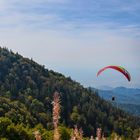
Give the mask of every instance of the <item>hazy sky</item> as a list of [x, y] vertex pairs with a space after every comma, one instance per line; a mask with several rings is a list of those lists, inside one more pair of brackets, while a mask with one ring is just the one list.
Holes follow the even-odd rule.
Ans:
[[[140, 87], [140, 13], [140, 0], [63, 0], [25, 0], [21, 1], [17, 0], [0, 0], [0, 46], [5, 46], [15, 52], [17, 52], [26, 57], [32, 58], [39, 63], [46, 66], [46, 68], [54, 70], [68, 76], [86, 86], [91, 86], [95, 87], [103, 85], [112, 86]], [[131, 82], [127, 81], [122, 74], [112, 70], [107, 70], [97, 78], [96, 74], [99, 69], [107, 65], [113, 65], [111, 64], [124, 66], [131, 74], [132, 78]]]

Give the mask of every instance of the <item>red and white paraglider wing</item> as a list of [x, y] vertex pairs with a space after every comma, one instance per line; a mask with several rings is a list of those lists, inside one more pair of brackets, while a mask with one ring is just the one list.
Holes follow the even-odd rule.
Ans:
[[103, 68], [98, 71], [97, 76], [98, 76], [105, 70], [110, 68], [118, 71], [122, 73], [127, 79], [129, 82], [131, 79], [131, 77], [129, 73], [125, 68], [118, 66], [107, 66]]

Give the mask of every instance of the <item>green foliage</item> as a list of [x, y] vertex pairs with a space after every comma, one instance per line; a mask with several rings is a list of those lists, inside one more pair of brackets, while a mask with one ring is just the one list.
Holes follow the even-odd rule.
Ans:
[[38, 131], [40, 132], [42, 140], [53, 140], [53, 131], [48, 131], [44, 128], [42, 124], [38, 124], [38, 126], [37, 124], [33, 130], [33, 132]]
[[20, 124], [15, 125], [14, 122], [13, 124], [11, 120], [5, 117], [1, 117], [0, 120], [0, 139], [7, 140], [5, 139], [16, 140], [24, 140], [22, 139], [28, 140], [32, 140], [34, 139], [31, 129], [26, 128], [26, 127], [21, 124], [19, 125]]
[[12, 124], [12, 121], [9, 119], [5, 117], [1, 117], [0, 120], [0, 133], [1, 137], [5, 136], [6, 134], [6, 130], [9, 125]]
[[12, 124], [8, 126], [7, 129], [7, 135], [9, 139], [14, 140], [24, 140], [22, 139], [29, 140], [34, 140], [34, 139], [33, 135], [31, 131], [24, 127], [23, 126], [22, 124], [18, 125], [17, 125]]
[[71, 132], [71, 130], [65, 127], [59, 127], [61, 138], [61, 140], [70, 140]]

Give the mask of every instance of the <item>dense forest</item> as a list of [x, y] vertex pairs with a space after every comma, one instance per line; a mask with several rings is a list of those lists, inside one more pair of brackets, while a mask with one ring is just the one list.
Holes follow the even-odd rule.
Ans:
[[[12, 51], [5, 48], [0, 48], [0, 138], [4, 140], [8, 139], [12, 140], [19, 139], [17, 140], [23, 139], [30, 140], [34, 139], [32, 135], [33, 130], [39, 129], [44, 139], [50, 140], [53, 132], [52, 113], [52, 109], [53, 93], [56, 91], [60, 93], [60, 100], [61, 108], [59, 125], [61, 130], [62, 136], [65, 131], [69, 136], [70, 130], [76, 124], [79, 128], [82, 127], [85, 137], [92, 135], [95, 135], [97, 128], [102, 128], [104, 135], [108, 137], [114, 132], [125, 137], [133, 139], [139, 136], [140, 130], [140, 118], [132, 116], [126, 113], [121, 110], [114, 107], [108, 102], [99, 97], [97, 92], [93, 91], [89, 88], [85, 88], [77, 82], [72, 80], [70, 77], [66, 77], [61, 74], [45, 68], [45, 66], [40, 65], [31, 59], [25, 58], [17, 53], [13, 53]], [[70, 138], [67, 135], [67, 139], [66, 140]]]

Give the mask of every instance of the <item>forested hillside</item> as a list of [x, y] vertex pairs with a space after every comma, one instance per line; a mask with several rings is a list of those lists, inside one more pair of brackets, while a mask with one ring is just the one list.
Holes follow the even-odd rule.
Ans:
[[[96, 133], [96, 128], [101, 127], [105, 135], [109, 136], [114, 131], [120, 135], [132, 138], [138, 133], [140, 126], [140, 118], [131, 116], [126, 113], [111, 106], [111, 104], [105, 101], [98, 96], [98, 93], [85, 88], [77, 82], [73, 81], [70, 77], [66, 77], [61, 74], [45, 68], [45, 67], [38, 64], [31, 59], [25, 58], [18, 54], [8, 50], [5, 48], [0, 48], [0, 117], [2, 117], [0, 123], [4, 122], [5, 127], [0, 126], [0, 137], [11, 137], [9, 132], [14, 131], [14, 135], [18, 135], [19, 130], [24, 130], [23, 133], [30, 132], [30, 129], [33, 129], [38, 126], [39, 122], [42, 125], [43, 131], [48, 130], [49, 132], [46, 137], [52, 133], [51, 130], [53, 130], [52, 115], [52, 107], [53, 93], [56, 91], [60, 93], [61, 103], [61, 112], [60, 125], [69, 128], [73, 128], [75, 124], [79, 127], [82, 127], [85, 136], [89, 136]], [[24, 139], [31, 139], [28, 134], [28, 138]], [[23, 127], [24, 129], [19, 128]]]

